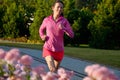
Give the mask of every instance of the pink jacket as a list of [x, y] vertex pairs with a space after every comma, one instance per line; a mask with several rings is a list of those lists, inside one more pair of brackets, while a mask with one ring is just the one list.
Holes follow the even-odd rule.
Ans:
[[[43, 20], [43, 22], [40, 27], [39, 32], [41, 39], [44, 37], [45, 34], [47, 37], [47, 39], [46, 39], [43, 47], [51, 51], [57, 52], [58, 51], [63, 51], [64, 49], [64, 39], [63, 41], [64, 35], [64, 31], [69, 37], [73, 38], [74, 36], [74, 34], [70, 25], [68, 21], [63, 17], [62, 16], [58, 18], [57, 22], [54, 21], [52, 17], [52, 15], [47, 17]], [[64, 29], [60, 29], [59, 26], [60, 22], [61, 23], [63, 24], [65, 28]]]

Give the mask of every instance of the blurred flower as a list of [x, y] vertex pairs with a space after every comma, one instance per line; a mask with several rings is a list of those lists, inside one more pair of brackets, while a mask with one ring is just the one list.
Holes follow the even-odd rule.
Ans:
[[93, 64], [95, 65], [90, 65], [85, 68], [85, 72], [89, 75], [87, 76], [92, 76], [93, 71], [99, 68], [101, 66], [98, 64]]
[[8, 77], [7, 80], [27, 80], [23, 77], [15, 76], [10, 76], [12, 77]]
[[83, 78], [83, 80], [94, 80], [92, 78], [87, 76], [88, 77]]
[[75, 72], [66, 70], [63, 68], [59, 68], [57, 73], [59, 73], [57, 74], [61, 77], [57, 80], [70, 80], [71, 78], [74, 74], [74, 73]]
[[48, 72], [40, 77], [42, 77], [42, 80], [57, 80], [59, 76], [58, 75], [58, 74], [52, 72]]
[[22, 55], [21, 57], [20, 52], [17, 48], [14, 48], [8, 51], [4, 51], [3, 49], [0, 49], [0, 80], [70, 80], [70, 79], [73, 75], [73, 71], [68, 71], [62, 68], [58, 69], [58, 73], [48, 72], [45, 71], [46, 66], [44, 65], [39, 65], [35, 67], [31, 67], [33, 60], [31, 56], [27, 55]]
[[5, 51], [2, 49], [0, 49], [0, 59], [4, 59], [5, 55], [6, 55], [6, 51]]
[[85, 72], [89, 75], [82, 80], [119, 80], [118, 77], [113, 73], [115, 72], [110, 71], [107, 67], [103, 66], [101, 66], [98, 64], [92, 64], [94, 65], [90, 65], [85, 68]]
[[[39, 65], [36, 67], [31, 67], [31, 65], [33, 61], [32, 57], [28, 55], [24, 55], [20, 56], [20, 51], [16, 48], [14, 48], [8, 51], [4, 51], [3, 49], [0, 49], [0, 80], [71, 80], [71, 77], [75, 74], [73, 73], [75, 72], [66, 70], [63, 68], [59, 68], [57, 72], [57, 73], [50, 72], [46, 72], [45, 70], [46, 66], [44, 65]], [[94, 65], [89, 65], [85, 68], [85, 72], [86, 72], [88, 76], [84, 77], [83, 80], [119, 80], [117, 76], [115, 75], [113, 71], [110, 71], [107, 67], [103, 66], [101, 66], [98, 64], [92, 64]]]
[[28, 55], [23, 55], [20, 59], [20, 63], [24, 65], [31, 65], [33, 61], [32, 57]]
[[39, 65], [36, 67], [32, 68], [32, 71], [37, 74], [47, 74], [45, 72], [46, 66], [44, 65]]
[[19, 60], [20, 56], [20, 52], [19, 49], [15, 48], [11, 49], [10, 51], [8, 51], [14, 55], [14, 60], [17, 60], [15, 61]]
[[12, 49], [6, 53], [5, 59], [7, 63], [12, 64], [18, 63], [16, 62], [19, 60], [20, 56], [19, 50], [15, 48], [13, 49]]

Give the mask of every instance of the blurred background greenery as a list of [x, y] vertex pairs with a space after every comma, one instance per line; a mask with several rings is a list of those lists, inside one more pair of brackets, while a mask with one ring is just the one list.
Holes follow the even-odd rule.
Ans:
[[[120, 0], [62, 0], [64, 3], [65, 4], [64, 9], [64, 15], [69, 21], [74, 31], [75, 35], [76, 36], [72, 39], [71, 39], [65, 35], [65, 46], [69, 45], [72, 46], [78, 46], [78, 47], [82, 44], [87, 44], [90, 46], [88, 47], [103, 49], [120, 49], [120, 40], [119, 36], [120, 32]], [[35, 43], [43, 43], [40, 38], [39, 35], [38, 31], [41, 23], [42, 23], [44, 17], [45, 17], [51, 14], [52, 13], [51, 8], [52, 3], [53, 5], [54, 0], [0, 0], [0, 39], [7, 40], [16, 41], [16, 42]]]

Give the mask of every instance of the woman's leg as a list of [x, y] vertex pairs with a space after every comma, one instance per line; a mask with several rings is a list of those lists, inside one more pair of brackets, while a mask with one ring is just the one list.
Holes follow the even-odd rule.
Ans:
[[56, 71], [57, 71], [60, 65], [61, 61], [54, 60], [55, 67]]
[[52, 56], [46, 56], [45, 59], [47, 63], [48, 67], [51, 72], [56, 72], [58, 70], [60, 63], [60, 61], [54, 60]]
[[56, 70], [54, 60], [52, 56], [46, 56], [45, 59], [47, 63], [48, 67], [51, 72], [55, 72]]

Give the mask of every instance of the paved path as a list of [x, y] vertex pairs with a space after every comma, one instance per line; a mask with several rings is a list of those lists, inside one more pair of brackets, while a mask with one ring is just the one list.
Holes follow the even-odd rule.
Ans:
[[[95, 63], [90, 63], [90, 62], [78, 59], [72, 58], [65, 56], [60, 66], [63, 67], [68, 70], [72, 70], [76, 73], [75, 74], [72, 79], [73, 80], [82, 80], [84, 76], [85, 78], [86, 75], [84, 71], [84, 68], [88, 65], [94, 64]], [[40, 64], [46, 64], [43, 58], [42, 57], [42, 51], [38, 50], [31, 49], [21, 48], [17, 48], [22, 52], [20, 53], [24, 53], [30, 55], [34, 58], [34, 61], [33, 66], [36, 66]], [[120, 77], [120, 70], [116, 69], [114, 69], [110, 67], [107, 66], [110, 70], [114, 71], [117, 76]], [[9, 50], [14, 47], [10, 47], [0, 46], [0, 48], [4, 49], [5, 50]]]

